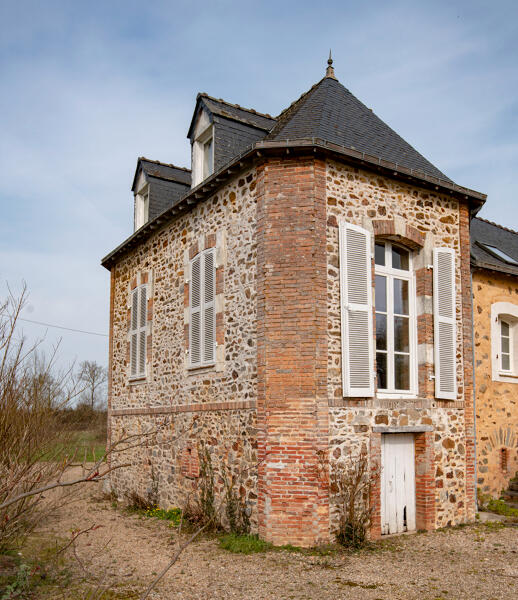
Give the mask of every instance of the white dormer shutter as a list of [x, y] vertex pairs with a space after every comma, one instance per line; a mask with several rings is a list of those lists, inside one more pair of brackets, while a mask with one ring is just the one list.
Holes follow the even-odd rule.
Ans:
[[435, 368], [435, 397], [442, 399], [455, 400], [457, 395], [456, 366], [456, 314], [455, 291], [455, 255], [452, 248], [434, 248], [434, 280], [433, 291], [434, 321], [434, 346]]
[[190, 354], [190, 362], [191, 366], [197, 366], [201, 365], [201, 339], [202, 335], [201, 320], [202, 313], [201, 308], [201, 255], [197, 255], [191, 262], [190, 300], [190, 338], [189, 342]]
[[374, 393], [373, 326], [372, 295], [371, 235], [369, 231], [342, 221], [339, 229], [340, 261], [341, 313], [342, 362], [343, 395], [349, 397], [372, 397]]
[[204, 298], [203, 307], [203, 359], [204, 363], [213, 363], [215, 359], [215, 255], [214, 248], [205, 252], [203, 256], [204, 260], [204, 271], [203, 294]]

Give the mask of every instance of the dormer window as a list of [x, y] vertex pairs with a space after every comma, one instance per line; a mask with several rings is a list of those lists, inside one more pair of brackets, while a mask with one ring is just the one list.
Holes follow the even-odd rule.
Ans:
[[213, 173], [214, 169], [214, 159], [212, 129], [210, 130], [210, 136], [207, 140], [203, 142], [203, 178], [205, 179]]
[[196, 138], [193, 145], [192, 156], [192, 168], [193, 174], [192, 185], [196, 186], [211, 175], [214, 171], [214, 143], [213, 126], [209, 125]]
[[145, 186], [139, 190], [139, 191], [135, 196], [135, 215], [134, 219], [135, 231], [142, 227], [149, 219], [149, 186]]

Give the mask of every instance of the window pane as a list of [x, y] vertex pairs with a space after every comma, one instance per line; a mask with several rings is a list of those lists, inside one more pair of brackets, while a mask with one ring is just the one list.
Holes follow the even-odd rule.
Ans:
[[509, 347], [510, 349], [509, 337], [502, 337], [501, 341], [502, 343], [502, 347], [501, 349], [502, 353], [507, 353], [508, 355], [510, 351]]
[[387, 389], [387, 356], [385, 353], [381, 353], [377, 352], [376, 355], [377, 382], [378, 389]]
[[398, 269], [405, 270], [409, 271], [409, 253], [408, 251], [398, 247], [392, 246], [392, 267]]
[[384, 244], [376, 243], [375, 246], [375, 264], [383, 266], [385, 266], [385, 246]]
[[506, 370], [509, 371], [510, 369], [510, 355], [508, 354], [502, 354], [502, 370]]
[[409, 319], [406, 317], [394, 317], [394, 351], [407, 352], [409, 351]]
[[409, 293], [409, 288], [408, 281], [398, 279], [394, 279], [394, 313], [408, 315], [409, 313], [408, 297]]
[[394, 354], [394, 372], [395, 388], [398, 390], [410, 390], [410, 380], [409, 355]]
[[376, 275], [375, 280], [375, 305], [376, 311], [386, 312], [387, 308], [386, 278], [385, 276]]
[[501, 323], [501, 332], [503, 336], [509, 336], [509, 324], [503, 321]]
[[376, 349], [381, 350], [387, 350], [387, 319], [386, 315], [376, 313]]

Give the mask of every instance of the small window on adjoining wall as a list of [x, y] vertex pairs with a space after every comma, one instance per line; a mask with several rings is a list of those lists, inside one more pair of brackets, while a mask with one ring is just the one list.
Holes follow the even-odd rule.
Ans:
[[512, 329], [509, 322], [502, 320], [500, 322], [501, 351], [500, 356], [500, 366], [502, 371], [511, 372], [512, 356], [511, 335]]
[[518, 305], [506, 302], [500, 302], [491, 305], [491, 337], [492, 359], [492, 379], [495, 381], [505, 381], [518, 383]]

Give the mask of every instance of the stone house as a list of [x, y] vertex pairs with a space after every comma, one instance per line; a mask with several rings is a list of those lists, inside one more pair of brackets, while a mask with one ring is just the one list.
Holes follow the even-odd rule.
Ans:
[[[509, 481], [518, 471], [518, 233], [480, 218], [475, 218], [472, 222], [471, 250], [474, 308], [474, 328], [476, 405], [477, 483], [482, 493], [497, 497], [508, 488]], [[518, 492], [509, 489], [506, 494], [518, 498]]]
[[239, 492], [249, 511], [253, 530], [274, 544], [314, 545], [330, 541], [338, 521], [337, 490], [333, 483], [339, 465], [353, 464], [364, 452], [374, 473], [382, 469], [371, 490], [372, 537], [414, 529], [431, 529], [473, 520], [475, 511], [475, 465], [469, 223], [486, 196], [453, 183], [338, 82], [330, 60], [325, 76], [276, 118], [199, 93], [188, 135], [192, 150], [192, 171], [140, 158], [134, 179], [135, 233], [101, 261], [111, 271], [109, 421], [110, 438], [161, 425], [159, 444], [133, 450], [131, 467], [112, 472], [112, 488], [120, 495], [155, 491], [162, 506], [180, 506], [199, 474], [198, 441], [206, 445], [217, 469], [231, 468], [240, 477]]

